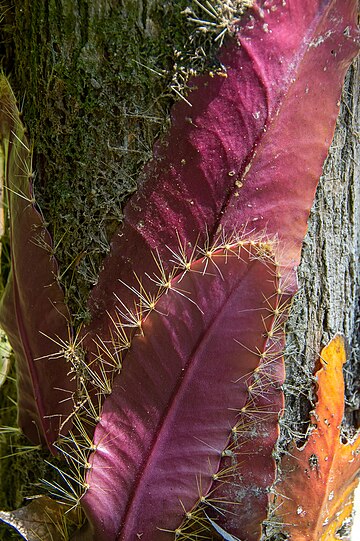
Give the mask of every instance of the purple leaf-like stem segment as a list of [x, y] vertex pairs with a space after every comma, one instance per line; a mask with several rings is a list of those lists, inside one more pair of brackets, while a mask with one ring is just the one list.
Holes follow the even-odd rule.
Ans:
[[282, 323], [280, 327], [276, 323], [277, 329], [273, 336], [266, 344], [265, 353], [257, 369], [248, 380], [249, 401], [239, 416], [237, 433], [232, 434], [228, 449], [222, 458], [218, 477], [212, 488], [213, 498], [219, 502], [222, 513], [214, 516], [219, 524], [236, 537], [249, 541], [259, 541], [262, 533], [262, 523], [266, 518], [269, 501], [269, 488], [273, 485], [276, 465], [272, 455], [279, 433], [279, 421], [284, 405], [282, 386], [285, 376], [283, 355], [284, 341], [284, 326], [290, 302], [285, 299], [282, 303]]
[[0, 305], [0, 321], [14, 350], [17, 364], [18, 400], [19, 425], [27, 437], [34, 443], [46, 443], [53, 452], [52, 443], [57, 439], [60, 422], [69, 415], [73, 405], [71, 397], [75, 389], [75, 382], [70, 380], [68, 374], [69, 368], [61, 355], [55, 355], [60, 346], [50, 339], [66, 342], [68, 338], [68, 325], [69, 315], [64, 303], [63, 293], [56, 280], [58, 269], [55, 259], [52, 254], [52, 242], [34, 198], [32, 182], [32, 171], [31, 152], [20, 121], [15, 99], [6, 79], [3, 75], [0, 79], [0, 133], [5, 159], [5, 193], [8, 206], [11, 249], [11, 270]]
[[[262, 17], [262, 30], [267, 36], [263, 39], [256, 38], [248, 25], [237, 33], [238, 44], [248, 55], [256, 69], [263, 87], [268, 89], [270, 104], [273, 100], [274, 88], [283, 87], [283, 95], [279, 96], [277, 106], [271, 106], [261, 139], [257, 141], [251, 159], [241, 178], [241, 188], [232, 193], [221, 221], [222, 227], [226, 228], [247, 226], [258, 231], [266, 228], [269, 235], [278, 235], [280, 252], [278, 256], [283, 265], [293, 266], [298, 264], [307, 221], [318, 181], [322, 173], [322, 166], [332, 139], [340, 104], [341, 90], [346, 69], [358, 50], [358, 33], [356, 28], [357, 4], [356, 0], [289, 0], [286, 8], [264, 9], [259, 12]], [[281, 68], [274, 78], [273, 65], [288, 66], [284, 73]]]
[[[218, 471], [223, 451], [227, 448], [232, 430], [236, 428], [241, 411], [248, 403], [248, 376], [257, 368], [275, 319], [274, 312], [278, 304], [278, 287], [277, 268], [272, 257], [256, 244], [242, 243], [228, 251], [223, 250], [193, 262], [190, 271], [177, 276], [143, 322], [140, 334], [135, 335], [121, 371], [115, 378], [112, 394], [106, 399], [94, 437], [95, 451], [90, 458], [91, 467], [86, 480], [89, 487], [81, 502], [94, 528], [94, 539], [101, 541], [130, 541], [138, 535], [149, 541], [171, 540], [184, 517], [184, 512], [194, 508], [202, 496], [206, 497], [213, 483], [213, 477]], [[271, 485], [273, 476], [265, 480]]]
[[[111, 250], [89, 302], [92, 319], [85, 344], [92, 351], [92, 341], [97, 335], [108, 336], [108, 312], [115, 313], [114, 291], [126, 306], [133, 306], [133, 294], [124, 284], [136, 286], [133, 270], [139, 275], [151, 274], [155, 268], [150, 250], [158, 250], [163, 261], [167, 261], [167, 246], [176, 251], [179, 239], [189, 255], [196, 243], [203, 244], [209, 237], [210, 245], [222, 230], [229, 236], [234, 231], [251, 231], [254, 236], [266, 232], [279, 238], [278, 260], [284, 265], [291, 267], [298, 265], [309, 212], [324, 160], [334, 132], [344, 74], [357, 50], [356, 18], [357, 0], [293, 0], [268, 2], [258, 1], [236, 30], [236, 39], [229, 39], [218, 55], [225, 70], [218, 74], [195, 77], [189, 83], [192, 89], [187, 98], [192, 107], [183, 101], [173, 107], [171, 128], [166, 139], [155, 146], [154, 157], [144, 169], [139, 189], [126, 206], [124, 223], [112, 240]], [[149, 281], [143, 285], [150, 293], [154, 285]], [[114, 276], [122, 280], [115, 284]]]

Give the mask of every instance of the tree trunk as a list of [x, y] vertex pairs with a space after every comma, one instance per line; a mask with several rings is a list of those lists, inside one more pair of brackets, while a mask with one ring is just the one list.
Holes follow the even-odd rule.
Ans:
[[360, 262], [359, 258], [360, 238], [359, 146], [357, 128], [359, 124], [359, 59], [350, 68], [345, 81], [342, 98], [341, 109], [334, 137], [318, 188], [308, 224], [308, 233], [304, 241], [301, 262], [298, 271], [299, 291], [294, 300], [287, 328], [287, 346], [288, 350], [286, 391], [288, 403], [283, 422], [285, 442], [293, 429], [297, 433], [303, 433], [306, 425], [297, 424], [297, 418], [303, 423], [308, 419], [308, 408], [312, 407], [313, 389], [311, 379], [314, 369], [314, 362], [321, 348], [335, 333], [341, 333], [346, 337], [349, 348], [349, 360], [344, 371], [346, 382], [346, 414], [343, 425], [351, 432], [352, 428], [358, 428], [360, 423], [359, 412], [359, 290]]
[[[134, 190], [143, 165], [150, 158], [154, 141], [165, 132], [169, 124], [169, 110], [177, 94], [169, 90], [171, 85], [181, 92], [184, 75], [191, 69], [202, 70], [214, 62], [212, 41], [206, 36], [190, 41], [192, 27], [182, 12], [189, 5], [189, 0], [97, 0], [90, 2], [83, 0], [14, 0], [3, 7], [1, 51], [4, 67], [17, 97], [34, 151], [35, 189], [37, 198], [53, 236], [60, 265], [65, 295], [76, 324], [87, 321], [86, 299], [96, 280], [103, 258], [108, 252], [110, 238], [121, 221], [123, 204]], [[359, 306], [360, 199], [358, 126], [359, 122], [359, 60], [351, 66], [346, 79], [338, 125], [311, 213], [298, 274], [300, 289], [294, 301], [287, 326], [286, 385], [286, 406], [278, 450], [279, 455], [292, 438], [303, 440], [309, 421], [309, 413], [314, 404], [313, 372], [321, 347], [337, 332], [343, 333], [349, 343], [349, 360], [345, 368], [346, 390], [346, 412], [343, 431], [351, 434], [360, 425]], [[0, 462], [1, 479], [0, 508], [12, 509], [21, 505], [25, 496], [39, 491], [31, 483], [46, 475], [38, 450], [24, 455], [16, 455]], [[2, 393], [2, 424], [12, 425], [15, 413], [7, 397], [17, 392], [10, 380]], [[8, 440], [0, 442], [3, 454], [10, 454]], [[10, 539], [2, 526], [0, 539]], [[206, 59], [199, 52], [198, 45], [205, 47]], [[25, 445], [18, 436], [11, 443]]]

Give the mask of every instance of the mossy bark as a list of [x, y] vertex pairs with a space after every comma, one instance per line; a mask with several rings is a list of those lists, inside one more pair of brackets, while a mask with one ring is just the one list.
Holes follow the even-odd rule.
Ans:
[[[109, 239], [121, 221], [123, 204], [134, 190], [143, 164], [150, 158], [154, 141], [166, 131], [169, 121], [169, 111], [175, 95], [170, 89], [171, 84], [181, 87], [183, 74], [191, 68], [200, 70], [213, 61], [212, 41], [203, 36], [201, 44], [189, 39], [191, 27], [182, 13], [190, 0], [48, 0], [9, 0], [2, 3], [3, 15], [0, 51], [3, 65], [17, 96], [34, 150], [34, 163], [36, 196], [53, 235], [66, 297], [76, 325], [87, 320], [86, 301], [90, 289], [96, 282], [102, 260], [109, 250]], [[349, 361], [345, 373], [347, 384], [347, 406], [346, 425], [348, 432], [359, 425], [359, 337], [356, 326], [359, 315], [360, 189], [355, 180], [359, 172], [359, 148], [356, 127], [359, 117], [358, 63], [354, 63], [347, 77], [337, 129], [311, 214], [299, 272], [300, 290], [294, 302], [287, 330], [287, 408], [284, 416], [280, 451], [293, 435], [300, 437], [305, 433], [314, 394], [312, 376], [315, 360], [321, 346], [336, 332], [343, 332], [349, 343]], [[22, 504], [31, 484], [44, 474], [41, 455], [35, 451], [0, 462], [0, 508], [13, 508]], [[14, 396], [15, 386], [10, 380], [2, 395], [1, 424], [15, 423], [15, 410], [5, 396]], [[0, 531], [0, 539], [10, 539], [13, 533]], [[8, 439], [2, 443], [3, 455], [9, 452]], [[197, 51], [200, 44], [206, 52], [205, 59]], [[32, 487], [33, 494], [39, 490], [35, 483]]]
[[169, 84], [175, 48], [184, 48], [186, 20], [180, 13], [186, 2], [95, 1], [91, 2], [66, 0], [45, 2], [20, 0], [3, 12], [8, 25], [3, 31], [10, 41], [5, 48], [5, 69], [10, 70], [10, 79], [19, 101], [34, 149], [34, 163], [36, 196], [52, 231], [63, 273], [62, 280], [72, 313], [81, 321], [86, 320], [85, 303], [89, 290], [96, 281], [101, 260], [109, 250], [109, 239], [122, 218], [122, 204], [135, 189], [140, 167], [150, 158], [153, 143], [166, 127], [170, 105]]

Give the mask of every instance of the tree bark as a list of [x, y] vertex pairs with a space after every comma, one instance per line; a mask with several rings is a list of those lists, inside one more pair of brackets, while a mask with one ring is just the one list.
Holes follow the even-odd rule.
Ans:
[[[4, 66], [18, 99], [34, 150], [35, 189], [37, 198], [53, 235], [60, 268], [65, 270], [62, 279], [67, 301], [77, 324], [87, 320], [86, 299], [96, 280], [103, 258], [109, 250], [109, 239], [122, 219], [122, 206], [134, 189], [143, 165], [150, 157], [154, 141], [165, 132], [169, 122], [169, 110], [176, 96], [168, 90], [171, 84], [181, 85], [181, 70], [204, 69], [206, 65], [193, 44], [189, 54], [176, 57], [174, 50], [187, 51], [191, 29], [182, 11], [189, 4], [188, 0], [122, 0], [97, 0], [90, 2], [83, 0], [15, 0], [4, 7], [1, 52]], [[300, 290], [293, 303], [287, 327], [286, 383], [285, 388], [287, 406], [282, 422], [281, 437], [277, 451], [279, 456], [293, 437], [303, 441], [315, 397], [312, 374], [321, 348], [335, 333], [342, 332], [349, 343], [349, 360], [345, 368], [347, 410], [344, 422], [344, 432], [351, 435], [360, 424], [359, 301], [360, 205], [359, 164], [359, 60], [350, 67], [345, 83], [338, 125], [311, 213], [298, 274]], [[43, 466], [39, 467], [40, 455], [31, 453], [24, 459], [16, 456], [0, 462], [1, 481], [0, 508], [13, 508], [22, 504], [32, 480], [44, 476]], [[14, 409], [9, 412], [7, 395], [17, 391], [9, 381], [2, 395], [2, 423], [14, 423]], [[212, 62], [211, 40], [204, 36], [202, 44]], [[2, 453], [9, 454], [8, 442], [2, 441]], [[0, 539], [10, 539], [4, 528], [0, 533]]]
[[305, 433], [309, 410], [312, 406], [314, 389], [311, 379], [314, 369], [314, 364], [322, 346], [336, 333], [341, 333], [347, 338], [349, 360], [344, 369], [346, 385], [346, 413], [344, 421], [344, 429], [350, 432], [360, 424], [359, 411], [359, 323], [360, 225], [359, 143], [357, 128], [359, 124], [359, 58], [349, 69], [344, 85], [340, 112], [334, 137], [318, 188], [308, 224], [308, 233], [304, 241], [301, 262], [298, 269], [299, 291], [294, 300], [287, 327], [287, 382], [286, 387], [287, 405], [283, 421], [283, 442], [288, 441], [292, 433]]

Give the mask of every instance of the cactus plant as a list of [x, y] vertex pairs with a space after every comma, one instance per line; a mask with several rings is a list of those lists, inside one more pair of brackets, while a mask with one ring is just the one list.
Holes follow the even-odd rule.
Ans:
[[[12, 331], [10, 311], [14, 304], [3, 302], [2, 318], [16, 347], [21, 338], [22, 350], [18, 348], [20, 379], [24, 377], [37, 404], [53, 391], [54, 383], [44, 378], [41, 388], [27, 376], [37, 362], [52, 363], [57, 355], [63, 356], [56, 386], [71, 392], [73, 409], [59, 407], [59, 397], [49, 401], [49, 411], [28, 414], [37, 408], [19, 405], [28, 416], [24, 429], [36, 422], [42, 435], [49, 433], [44, 420], [62, 413], [60, 436], [55, 448], [62, 451], [74, 473], [63, 473], [67, 486], [75, 478], [81, 490], [57, 486], [68, 501], [81, 504], [89, 520], [85, 539], [132, 540], [240, 538], [254, 541], [261, 538], [261, 523], [266, 517], [277, 466], [272, 456], [279, 434], [279, 419], [283, 406], [284, 361], [284, 326], [290, 300], [296, 290], [295, 268], [298, 264], [309, 211], [335, 124], [343, 76], [356, 50], [355, 25], [356, 6], [354, 0], [291, 1], [287, 3], [255, 2], [248, 15], [228, 28], [232, 34], [218, 54], [223, 70], [191, 79], [187, 99], [174, 105], [169, 135], [154, 148], [154, 157], [143, 170], [141, 186], [125, 207], [124, 223], [112, 241], [111, 251], [88, 303], [93, 320], [78, 337], [67, 339], [68, 320], [56, 310], [59, 322], [47, 326], [35, 320], [39, 330], [53, 338], [51, 347], [42, 340], [35, 356], [47, 358], [36, 362], [34, 351], [23, 364], [24, 343], [38, 334], [30, 327], [24, 335], [19, 325]], [[48, 253], [43, 249], [41, 273], [36, 285], [43, 291], [55, 267]], [[22, 133], [16, 140], [7, 130], [12, 152], [26, 143]], [[55, 312], [48, 293], [41, 316]], [[58, 286], [52, 283], [51, 294], [61, 303]], [[30, 224], [37, 223], [34, 205], [30, 205]], [[9, 282], [8, 290], [15, 291], [17, 282]], [[70, 417], [75, 425], [71, 430], [66, 422]], [[21, 222], [15, 226], [22, 232], [25, 227]], [[26, 214], [26, 208], [19, 211], [20, 219]], [[26, 275], [18, 282], [25, 287]], [[53, 427], [48, 441], [55, 439]]]
[[32, 184], [33, 171], [31, 158], [32, 154], [27, 141], [12, 92], [6, 78], [2, 75], [0, 79], [0, 109], [1, 141], [4, 149], [5, 161], [5, 194], [8, 212], [11, 247], [11, 271], [0, 303], [0, 321], [10, 340], [16, 356], [18, 372], [18, 399], [19, 425], [29, 439], [35, 443], [43, 442], [53, 451], [52, 443], [58, 438], [60, 422], [70, 413], [72, 404], [64, 399], [76, 390], [75, 382], [70, 380], [67, 374], [70, 369], [62, 356], [56, 359], [56, 370], [51, 369], [53, 355], [57, 350], [56, 344], [50, 342], [48, 336], [55, 337], [59, 340], [67, 341], [69, 314], [64, 302], [63, 292], [57, 281], [58, 267], [52, 252], [52, 242], [34, 195]]

